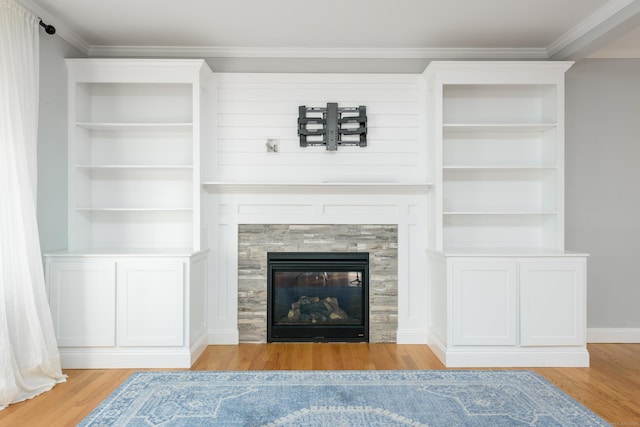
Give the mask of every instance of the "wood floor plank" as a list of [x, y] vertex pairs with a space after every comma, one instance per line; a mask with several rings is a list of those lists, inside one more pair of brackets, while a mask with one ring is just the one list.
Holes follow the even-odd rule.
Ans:
[[[308, 343], [274, 343], [209, 346], [191, 369], [196, 370], [417, 370], [444, 369], [443, 365], [425, 345]], [[538, 368], [532, 369], [613, 425], [640, 426], [640, 344], [591, 344], [589, 348], [592, 365], [588, 368]], [[130, 369], [113, 369], [109, 370], [65, 370], [68, 380], [49, 391], [31, 400], [12, 405], [0, 412], [0, 427], [31, 426], [75, 426], [136, 370]]]

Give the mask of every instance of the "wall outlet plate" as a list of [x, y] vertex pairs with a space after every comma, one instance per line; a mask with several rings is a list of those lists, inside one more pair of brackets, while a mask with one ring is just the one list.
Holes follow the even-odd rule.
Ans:
[[279, 153], [280, 149], [279, 138], [272, 137], [268, 137], [267, 140], [266, 145], [265, 143], [267, 153], [271, 153], [274, 154]]

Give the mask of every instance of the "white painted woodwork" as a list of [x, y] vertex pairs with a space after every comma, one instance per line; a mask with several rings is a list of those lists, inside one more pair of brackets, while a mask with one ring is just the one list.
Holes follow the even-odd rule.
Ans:
[[[426, 160], [424, 139], [425, 125], [425, 103], [424, 82], [419, 74], [268, 74], [216, 73], [218, 83], [217, 100], [217, 140], [211, 154], [209, 181], [215, 182], [320, 183], [328, 182], [357, 183], [387, 183], [426, 182]], [[355, 107], [362, 105], [367, 106], [367, 147], [340, 146], [336, 152], [328, 152], [324, 146], [300, 147], [297, 132], [298, 106], [325, 107], [328, 102], [336, 102], [341, 107]], [[280, 138], [280, 151], [276, 154], [266, 152], [265, 143], [271, 137]]]
[[184, 264], [180, 262], [122, 262], [118, 264], [117, 281], [118, 345], [123, 347], [132, 346], [183, 346], [184, 318]]
[[521, 263], [519, 274], [520, 280], [521, 342], [523, 346], [584, 345], [586, 338], [586, 262], [583, 258], [570, 262], [535, 262]]
[[72, 260], [66, 262], [47, 264], [49, 268], [47, 278], [51, 310], [57, 341], [60, 347], [110, 347], [115, 345], [116, 292], [115, 281], [115, 263], [96, 260], [85, 262], [81, 260]]
[[[570, 62], [432, 62], [423, 74], [348, 74], [212, 73], [202, 60], [84, 59], [67, 61], [69, 73], [69, 251], [46, 255], [47, 281], [64, 367], [189, 367], [207, 344], [234, 344], [238, 342], [238, 224], [396, 224], [398, 228], [398, 343], [427, 343], [447, 366], [588, 366], [585, 338], [586, 257], [564, 252], [564, 74]], [[335, 153], [322, 147], [301, 147], [296, 133], [298, 106], [325, 106], [329, 101], [347, 107], [367, 105], [368, 147], [340, 146]], [[269, 137], [280, 140], [279, 153], [268, 153], [265, 144]], [[197, 251], [211, 244], [212, 256]]]
[[563, 253], [522, 256], [505, 254], [483, 255], [453, 255], [430, 251], [428, 255], [431, 275], [429, 329], [429, 345], [447, 367], [467, 367], [588, 366], [589, 358], [586, 346], [586, 276], [586, 256], [582, 254]]
[[428, 88], [428, 112], [430, 180], [434, 181], [432, 230], [429, 247], [438, 250], [454, 250], [460, 248], [507, 248], [515, 250], [534, 248], [553, 250], [564, 249], [564, 73], [571, 66], [571, 62], [463, 62], [433, 61], [424, 72]]
[[212, 72], [202, 60], [106, 59], [67, 59], [68, 81], [68, 169], [68, 212], [69, 250], [45, 255], [51, 303], [63, 368], [141, 367], [190, 367], [206, 346], [206, 323], [207, 267], [202, 214], [203, 144], [211, 139], [208, 108], [215, 90], [211, 90]]
[[451, 294], [453, 305], [452, 319], [453, 327], [452, 345], [483, 345], [487, 346], [502, 345], [516, 345], [517, 318], [516, 313], [517, 308], [516, 287], [516, 265], [511, 263], [457, 262], [452, 265], [452, 290]]
[[208, 88], [212, 74], [203, 60], [95, 59], [67, 59], [68, 76], [69, 158], [69, 250], [82, 250], [124, 248], [190, 248], [197, 252], [202, 246], [200, 201], [202, 192], [201, 147], [205, 139], [209, 139], [206, 110], [211, 92]]
[[[209, 343], [238, 343], [237, 316], [237, 224], [398, 224], [399, 296], [398, 343], [426, 343], [426, 318], [422, 301], [426, 300], [424, 251], [426, 235], [426, 197], [431, 185], [427, 180], [425, 83], [420, 75], [348, 74], [267, 74], [217, 73], [217, 137], [210, 149], [210, 175], [204, 186], [209, 194], [210, 241], [217, 245], [216, 257], [212, 257], [210, 269], [214, 273], [209, 300]], [[298, 106], [323, 107], [329, 102], [336, 102], [342, 107], [366, 105], [368, 120], [367, 147], [340, 146], [336, 152], [327, 152], [323, 146], [300, 147], [297, 132]], [[265, 142], [271, 136], [280, 139], [280, 153], [266, 153]]]
[[215, 227], [210, 227], [210, 241], [216, 242], [216, 255], [210, 257], [212, 277], [209, 300], [209, 343], [214, 344], [237, 344], [239, 339], [237, 310], [238, 276], [238, 224], [394, 224], [398, 226], [398, 321], [397, 342], [402, 343], [425, 344], [427, 333], [427, 313], [424, 308], [427, 297], [426, 269], [424, 250], [426, 243], [426, 207], [428, 187], [417, 186], [397, 194], [392, 187], [381, 193], [372, 192], [362, 193], [358, 186], [348, 187], [348, 191], [340, 187], [310, 185], [299, 188], [295, 186], [264, 186], [243, 186], [241, 192], [217, 192], [218, 185], [207, 186], [210, 192], [208, 210], [212, 216]]
[[585, 329], [586, 255], [564, 252], [564, 74], [571, 62], [433, 62], [426, 68], [429, 171], [428, 180], [434, 182], [434, 191], [430, 192], [428, 245], [430, 272], [429, 336], [432, 349], [447, 366], [588, 366]]
[[123, 254], [68, 252], [45, 254], [45, 267], [53, 319], [63, 368], [139, 368], [150, 367], [187, 368], [191, 366], [207, 345], [206, 321], [206, 297], [207, 253], [162, 255], [141, 252]]

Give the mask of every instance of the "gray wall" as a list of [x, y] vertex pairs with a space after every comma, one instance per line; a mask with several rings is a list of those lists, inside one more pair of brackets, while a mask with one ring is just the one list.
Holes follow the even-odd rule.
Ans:
[[41, 30], [40, 35], [40, 92], [38, 158], [38, 207], [37, 211], [42, 252], [48, 252], [67, 248], [67, 100], [66, 67], [64, 61], [65, 57], [83, 57], [82, 53], [61, 38], [55, 35], [48, 35]]
[[[636, 219], [640, 214], [640, 60], [587, 59], [575, 64], [567, 73], [566, 192], [566, 249], [590, 253], [588, 281], [588, 328], [640, 328], [640, 222]], [[41, 63], [38, 200], [38, 214], [42, 251], [46, 252], [67, 248], [66, 171], [67, 167], [66, 90], [66, 69], [63, 58], [84, 56], [61, 38], [42, 34], [41, 39]], [[243, 68], [237, 64], [226, 64], [214, 61], [217, 70]], [[390, 72], [399, 71], [389, 67]]]
[[567, 249], [590, 253], [588, 264], [588, 328], [640, 328], [640, 89], [640, 59], [586, 59], [574, 65], [568, 72], [566, 82], [566, 245]]

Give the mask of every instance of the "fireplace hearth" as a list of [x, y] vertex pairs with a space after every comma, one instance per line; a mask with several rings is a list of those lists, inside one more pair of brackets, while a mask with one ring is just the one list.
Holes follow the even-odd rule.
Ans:
[[364, 252], [268, 252], [267, 257], [267, 342], [334, 342], [338, 341], [361, 342], [369, 342], [369, 254]]

